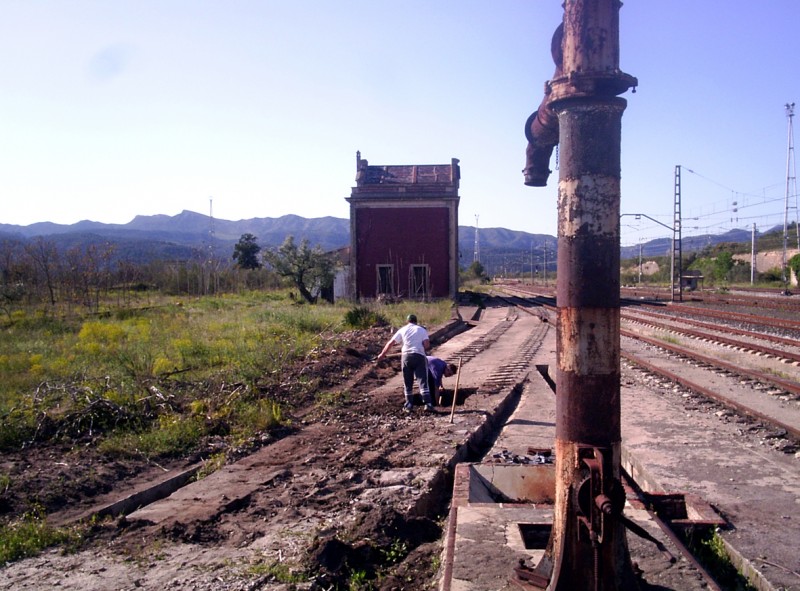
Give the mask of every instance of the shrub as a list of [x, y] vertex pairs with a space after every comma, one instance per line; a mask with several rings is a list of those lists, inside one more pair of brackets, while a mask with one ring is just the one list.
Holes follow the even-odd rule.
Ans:
[[278, 403], [269, 399], [260, 399], [253, 402], [240, 402], [234, 410], [231, 417], [232, 429], [237, 439], [243, 441], [260, 433], [266, 432], [280, 424], [282, 419], [282, 411]]
[[36, 432], [36, 420], [33, 411], [27, 410], [14, 409], [10, 412], [0, 414], [0, 451], [8, 451], [14, 449], [19, 449], [26, 442], [32, 440]]
[[787, 263], [790, 268], [794, 273], [796, 278], [800, 279], [800, 252], [789, 259]]
[[778, 267], [774, 267], [760, 274], [760, 280], [767, 282], [782, 282], [782, 270]]
[[131, 457], [137, 455], [143, 455], [147, 457], [155, 457], [172, 456], [191, 451], [197, 448], [199, 442], [206, 433], [203, 419], [199, 417], [182, 418], [179, 414], [170, 413], [160, 416], [158, 421], [148, 430], [141, 432], [118, 432], [101, 442], [99, 448], [103, 453], [119, 457]]
[[365, 329], [377, 326], [385, 326], [389, 321], [381, 314], [364, 306], [350, 309], [345, 313], [344, 321], [346, 325], [355, 329]]

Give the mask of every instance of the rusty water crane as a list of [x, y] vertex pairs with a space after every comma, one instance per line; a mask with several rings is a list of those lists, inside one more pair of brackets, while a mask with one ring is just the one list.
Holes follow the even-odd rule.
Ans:
[[548, 166], [553, 147], [559, 143], [557, 320], [556, 491], [553, 528], [547, 551], [535, 570], [550, 591], [583, 590], [605, 591], [638, 589], [638, 583], [631, 566], [625, 531], [624, 494], [621, 482], [620, 323], [619, 243], [620, 239], [620, 166], [621, 116], [628, 102], [617, 96], [636, 86], [637, 79], [619, 70], [619, 0], [565, 0], [563, 21], [554, 34], [551, 50], [556, 67], [554, 77], [546, 83], [544, 101], [526, 123], [527, 151], [525, 185], [544, 186], [550, 173]]

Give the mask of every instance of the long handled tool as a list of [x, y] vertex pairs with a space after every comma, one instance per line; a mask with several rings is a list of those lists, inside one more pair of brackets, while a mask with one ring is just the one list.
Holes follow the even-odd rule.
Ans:
[[450, 418], [449, 422], [452, 424], [453, 422], [456, 403], [458, 392], [459, 383], [461, 367], [463, 358], [459, 358], [459, 362], [457, 371], [455, 389], [454, 387]]

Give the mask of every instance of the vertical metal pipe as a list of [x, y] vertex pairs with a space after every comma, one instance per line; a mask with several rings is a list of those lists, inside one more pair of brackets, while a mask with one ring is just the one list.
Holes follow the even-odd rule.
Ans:
[[619, 482], [621, 437], [619, 309], [619, 214], [620, 192], [619, 151], [621, 115], [625, 107], [624, 99], [615, 98], [560, 102], [557, 107], [562, 134], [559, 188], [558, 259], [557, 303], [558, 307], [556, 456], [557, 484], [554, 529], [555, 569], [552, 590], [578, 589], [590, 574], [598, 581], [598, 590], [635, 589], [635, 581], [628, 556], [624, 528], [620, 521], [609, 518], [604, 525], [602, 544], [592, 539], [593, 533], [575, 517], [588, 511], [578, 505], [577, 492], [583, 481], [590, 477], [584, 462], [586, 448], [598, 448], [605, 452], [604, 479], [609, 482]]
[[560, 152], [558, 199], [557, 357], [556, 458], [557, 483], [553, 530], [549, 550], [553, 568], [549, 591], [561, 591], [593, 588], [597, 591], [637, 589], [637, 584], [630, 562], [623, 523], [613, 515], [614, 498], [620, 489], [621, 438], [619, 309], [620, 179], [621, 118], [627, 102], [616, 96], [636, 84], [636, 79], [619, 71], [619, 0], [567, 0], [564, 4], [563, 77], [551, 80], [549, 106], [558, 116]]

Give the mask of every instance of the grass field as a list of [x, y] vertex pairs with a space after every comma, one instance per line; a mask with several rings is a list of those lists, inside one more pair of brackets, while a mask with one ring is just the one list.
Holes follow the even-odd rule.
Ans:
[[451, 302], [372, 304], [356, 308], [350, 303], [301, 305], [291, 298], [288, 290], [193, 298], [151, 298], [148, 306], [117, 308], [90, 315], [44, 313], [39, 310], [18, 310], [0, 326], [0, 450], [13, 449], [34, 441], [92, 436], [106, 452], [120, 454], [133, 449], [155, 456], [187, 452], [213, 428], [235, 438], [245, 438], [281, 422], [281, 408], [267, 396], [271, 380], [280, 374], [281, 368], [303, 358], [322, 341], [379, 320], [398, 327], [412, 310], [423, 325], [435, 325], [450, 319]]

